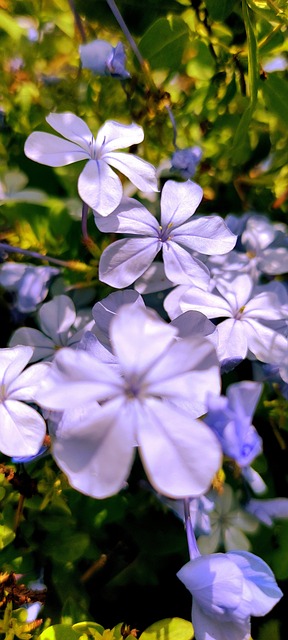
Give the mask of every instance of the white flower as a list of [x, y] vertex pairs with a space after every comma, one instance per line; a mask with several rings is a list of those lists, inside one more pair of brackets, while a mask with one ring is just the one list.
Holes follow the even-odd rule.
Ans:
[[42, 164], [54, 167], [65, 166], [81, 160], [88, 160], [78, 179], [78, 192], [83, 201], [100, 214], [107, 217], [120, 203], [123, 191], [120, 179], [110, 167], [110, 165], [125, 175], [142, 191], [157, 191], [157, 185], [155, 169], [151, 164], [134, 155], [121, 152], [114, 152], [118, 148], [125, 148], [143, 141], [144, 137], [143, 129], [134, 123], [126, 125], [113, 121], [108, 121], [99, 129], [96, 140], [87, 125], [82, 119], [69, 112], [59, 114], [51, 113], [46, 119], [49, 125], [64, 137], [62, 138], [43, 132], [33, 132], [26, 141], [24, 150], [27, 157]]
[[35, 390], [46, 370], [46, 365], [38, 364], [28, 368], [23, 372], [24, 367], [28, 364], [33, 352], [32, 348], [25, 346], [20, 346], [12, 348], [1, 349], [0, 366], [0, 451], [8, 456], [31, 456], [37, 454], [43, 442], [46, 431], [44, 419], [36, 410], [24, 403], [33, 402]]
[[[274, 321], [284, 321], [287, 316], [286, 307], [279, 295], [277, 287], [272, 288], [271, 284], [263, 286], [260, 291], [255, 292], [253, 280], [247, 274], [239, 275], [231, 282], [218, 279], [217, 288], [212, 292], [204, 291], [197, 287], [192, 287], [184, 290], [179, 302], [181, 311], [196, 310], [204, 314], [209, 318], [228, 318], [217, 325], [218, 336], [219, 340], [217, 350], [218, 357], [221, 362], [227, 359], [238, 358], [244, 359], [252, 353], [260, 361], [271, 363], [278, 362], [283, 352], [287, 347], [287, 341], [274, 325]], [[164, 303], [167, 308], [166, 300], [169, 306], [169, 294]]]
[[59, 466], [66, 474], [73, 487], [93, 497], [104, 498], [119, 492], [129, 475], [137, 446], [150, 482], [158, 492], [173, 497], [200, 495], [209, 488], [211, 481], [221, 462], [221, 450], [216, 437], [206, 424], [194, 419], [205, 412], [205, 397], [209, 388], [213, 387], [219, 390], [219, 371], [214, 349], [208, 341], [196, 339], [177, 339], [177, 328], [164, 323], [156, 314], [134, 303], [122, 306], [110, 323], [110, 339], [119, 367], [102, 361], [91, 352], [63, 348], [57, 354], [43, 383], [37, 391], [37, 400], [46, 408], [56, 411], [66, 411], [53, 436], [53, 454]]
[[232, 489], [228, 484], [225, 484], [223, 494], [217, 494], [214, 500], [214, 510], [210, 514], [211, 532], [207, 535], [201, 535], [197, 540], [197, 544], [201, 553], [206, 554], [212, 553], [219, 549], [222, 544], [227, 552], [228, 551], [239, 549], [249, 551], [251, 547], [250, 542], [243, 532], [252, 533], [256, 532], [258, 525], [256, 518], [245, 512], [238, 504]]
[[64, 346], [68, 346], [75, 347], [79, 342], [84, 332], [89, 330], [94, 323], [92, 319], [89, 323], [85, 322], [80, 324], [79, 330], [76, 329], [75, 324], [77, 319], [75, 307], [70, 297], [65, 295], [54, 296], [52, 300], [42, 305], [38, 313], [38, 320], [41, 330], [28, 327], [21, 327], [14, 332], [10, 340], [10, 346], [23, 345], [27, 345], [33, 347], [33, 355], [30, 362], [35, 362], [39, 360], [52, 360], [57, 350]]

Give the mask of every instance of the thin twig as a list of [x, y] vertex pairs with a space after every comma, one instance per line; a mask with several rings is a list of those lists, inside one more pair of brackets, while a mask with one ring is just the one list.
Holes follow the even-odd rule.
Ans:
[[85, 31], [82, 22], [81, 18], [75, 6], [74, 0], [68, 0], [68, 3], [73, 14], [75, 23], [81, 37], [83, 43], [86, 43], [87, 40]]
[[3, 250], [8, 253], [18, 253], [33, 258], [47, 261], [60, 266], [67, 267], [71, 268], [71, 262], [65, 261], [55, 258], [33, 251], [27, 250], [4, 243], [0, 243], [0, 250]]

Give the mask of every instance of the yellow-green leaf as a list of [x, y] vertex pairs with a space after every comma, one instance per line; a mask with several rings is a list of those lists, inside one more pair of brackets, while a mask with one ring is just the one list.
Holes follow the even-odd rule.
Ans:
[[139, 640], [191, 640], [194, 636], [194, 632], [192, 624], [188, 621], [180, 618], [174, 617], [176, 618], [168, 618], [157, 622], [148, 627], [140, 636]]

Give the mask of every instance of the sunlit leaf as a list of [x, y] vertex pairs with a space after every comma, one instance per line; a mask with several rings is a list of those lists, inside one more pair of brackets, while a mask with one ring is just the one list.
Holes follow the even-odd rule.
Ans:
[[194, 633], [192, 624], [188, 621], [180, 618], [166, 618], [168, 619], [161, 620], [153, 624], [146, 629], [140, 636], [139, 640], [190, 640], [194, 637]]

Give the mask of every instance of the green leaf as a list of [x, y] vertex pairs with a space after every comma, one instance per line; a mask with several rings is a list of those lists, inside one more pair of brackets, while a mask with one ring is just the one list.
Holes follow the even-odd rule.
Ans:
[[44, 630], [40, 635], [38, 640], [78, 640], [80, 635], [70, 627], [66, 625], [60, 624], [55, 625], [51, 626]]
[[225, 20], [226, 18], [233, 10], [236, 0], [207, 0], [205, 2], [209, 15], [211, 19], [220, 22]]
[[5, 525], [0, 525], [0, 550], [11, 543], [14, 539], [15, 538], [15, 534], [12, 529]]
[[207, 44], [199, 39], [195, 38], [192, 45], [193, 54], [187, 64], [187, 72], [188, 76], [201, 81], [210, 80], [215, 73], [215, 61], [212, 56]]
[[280, 628], [279, 621], [277, 620], [270, 620], [270, 621], [264, 624], [260, 631], [258, 640], [281, 640], [280, 632]]
[[7, 11], [0, 9], [0, 29], [5, 31], [9, 36], [12, 40], [19, 41], [22, 35], [25, 31], [16, 21], [14, 18], [9, 15]]
[[194, 636], [194, 632], [192, 624], [188, 621], [180, 618], [174, 617], [176, 618], [168, 618], [157, 622], [148, 627], [140, 636], [139, 640], [191, 640]]
[[46, 543], [45, 551], [47, 555], [52, 557], [57, 562], [62, 563], [64, 557], [66, 562], [73, 562], [83, 556], [89, 545], [90, 539], [87, 533], [81, 532], [64, 531], [61, 533], [61, 537], [59, 540], [59, 535], [50, 537], [50, 538]]
[[287, 125], [287, 115], [288, 93], [288, 86], [285, 80], [279, 77], [274, 73], [268, 75], [267, 79], [263, 81], [262, 91], [265, 102], [268, 109], [277, 115], [285, 126], [286, 129]]
[[97, 623], [92, 621], [91, 622], [87, 621], [83, 621], [75, 624], [72, 627], [73, 630], [79, 634], [87, 633], [89, 635], [91, 629], [94, 630], [99, 631], [97, 632], [101, 634], [99, 635], [103, 635], [104, 629], [104, 627]]
[[250, 150], [248, 131], [254, 109], [251, 103], [246, 109], [243, 114], [241, 118], [234, 137], [233, 142], [231, 154], [232, 162], [234, 166], [242, 163], [246, 161], [249, 156]]
[[188, 37], [189, 32], [187, 24], [180, 18], [173, 16], [170, 20], [163, 18], [156, 21], [145, 33], [139, 44], [139, 49], [143, 57], [147, 59], [152, 69], [162, 69], [177, 70], [181, 63], [184, 50]]

